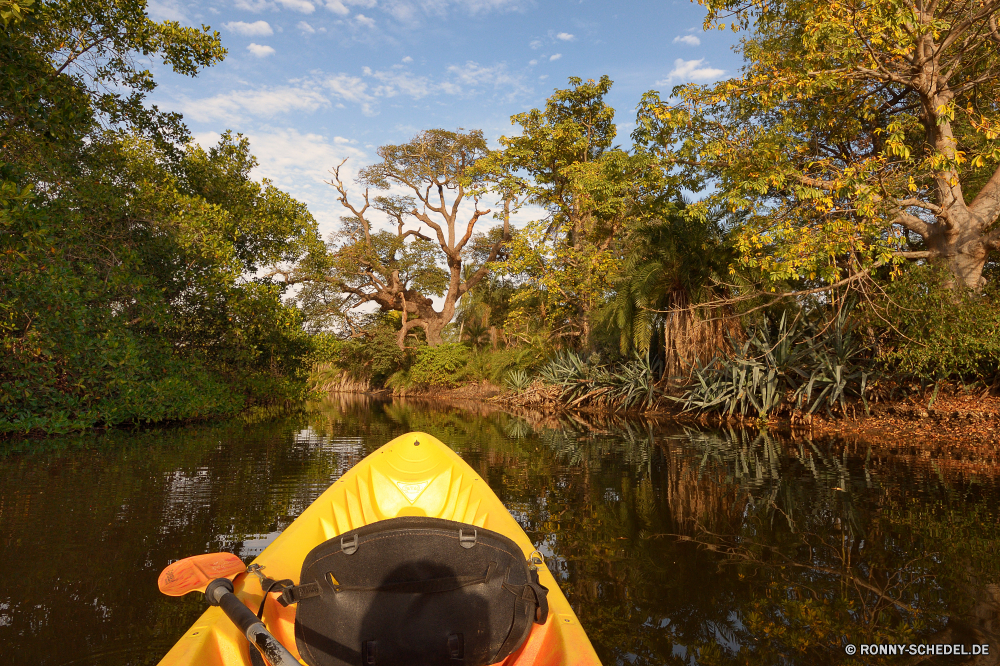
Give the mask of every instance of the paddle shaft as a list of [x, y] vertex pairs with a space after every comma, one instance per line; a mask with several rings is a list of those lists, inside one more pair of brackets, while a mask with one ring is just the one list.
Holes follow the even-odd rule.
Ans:
[[227, 579], [217, 579], [210, 584], [205, 593], [210, 604], [220, 606], [229, 619], [233, 622], [261, 654], [267, 662], [273, 666], [301, 666], [298, 661], [266, 628], [259, 618], [238, 599], [233, 592], [232, 583]]

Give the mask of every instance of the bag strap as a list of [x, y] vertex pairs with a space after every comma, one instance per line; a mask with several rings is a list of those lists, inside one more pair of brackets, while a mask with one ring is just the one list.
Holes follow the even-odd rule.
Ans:
[[[537, 571], [533, 566], [530, 570], [529, 582], [523, 585], [510, 585], [506, 581], [502, 584], [502, 588], [535, 606], [535, 611], [533, 622], [537, 624], [545, 624], [548, 614], [548, 606], [547, 599], [548, 589], [541, 585], [539, 580]], [[512, 645], [522, 637], [513, 633], [513, 625], [507, 637], [496, 654], [504, 654], [514, 649]]]
[[[488, 566], [487, 571], [481, 576], [451, 577], [427, 580], [394, 582], [374, 587], [348, 586], [333, 582], [332, 588], [335, 593], [348, 592], [380, 592], [404, 594], [429, 594], [453, 591], [465, 587], [476, 585], [487, 584], [498, 566], [496, 562], [491, 562]], [[284, 607], [296, 603], [304, 599], [322, 595], [322, 590], [319, 583], [314, 582], [285, 588], [278, 600]]]
[[[263, 595], [260, 605], [256, 614], [258, 619], [262, 619], [263, 610], [269, 593], [273, 591], [282, 591], [294, 585], [290, 579], [277, 580], [258, 574], [260, 578]], [[248, 653], [251, 661], [251, 666], [267, 666], [258, 650], [251, 648]], [[257, 572], [263, 567], [258, 567]]]
[[263, 597], [257, 612], [258, 619], [262, 619], [264, 607], [268, 594], [272, 592], [283, 592], [294, 585], [293, 581], [289, 579], [276, 580], [266, 577], [261, 582], [263, 593]]
[[278, 598], [278, 603], [285, 607], [297, 603], [303, 599], [320, 596], [322, 592], [319, 584], [315, 582], [298, 585], [293, 585], [285, 588]]
[[517, 597], [535, 604], [536, 608], [535, 616], [532, 620], [538, 624], [544, 624], [548, 614], [548, 606], [547, 599], [548, 589], [540, 584], [538, 576], [537, 570], [531, 570], [529, 582], [523, 585], [518, 586], [509, 584], [505, 582], [502, 584], [502, 588], [512, 593]]
[[468, 586], [486, 584], [497, 567], [497, 562], [491, 562], [484, 575], [477, 577], [470, 576], [460, 577], [452, 577], [414, 581], [406, 581], [390, 583], [375, 587], [356, 587], [337, 584], [332, 585], [334, 592], [381, 592], [411, 594], [428, 594], [452, 591]]

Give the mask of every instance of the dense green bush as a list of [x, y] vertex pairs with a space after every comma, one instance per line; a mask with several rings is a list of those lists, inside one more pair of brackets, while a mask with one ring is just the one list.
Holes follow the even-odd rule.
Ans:
[[945, 284], [946, 274], [930, 267], [913, 266], [885, 285], [886, 298], [868, 306], [870, 312], [869, 325], [878, 340], [878, 362], [883, 371], [926, 379], [962, 378], [991, 380], [1000, 373], [1000, 287], [992, 283], [979, 294], [968, 292], [957, 294]]
[[399, 349], [396, 339], [396, 333], [391, 323], [381, 320], [366, 328], [363, 336], [341, 340], [332, 334], [324, 333], [313, 336], [315, 350], [309, 358], [314, 370], [322, 366], [330, 373], [342, 372], [355, 381], [376, 388], [383, 387], [391, 376], [406, 365], [407, 353]]
[[411, 386], [454, 386], [470, 375], [467, 367], [473, 352], [467, 346], [457, 343], [447, 343], [434, 347], [421, 347], [416, 352], [414, 362], [409, 369], [408, 380]]
[[317, 237], [315, 223], [304, 206], [273, 186], [250, 176], [256, 165], [246, 138], [225, 131], [217, 145], [206, 149], [195, 144], [177, 114], [163, 113], [143, 102], [155, 84], [141, 62], [147, 57], [162, 61], [181, 74], [192, 75], [226, 55], [217, 32], [148, 19], [145, 3], [34, 3], [23, 13], [5, 12], [0, 39], [0, 117], [4, 118], [0, 148], [0, 433], [56, 432], [93, 426], [232, 415], [249, 405], [280, 404], [303, 397], [305, 386], [302, 359], [310, 347], [298, 310], [282, 302], [283, 286], [266, 278], [249, 278], [268, 266], [297, 259]]

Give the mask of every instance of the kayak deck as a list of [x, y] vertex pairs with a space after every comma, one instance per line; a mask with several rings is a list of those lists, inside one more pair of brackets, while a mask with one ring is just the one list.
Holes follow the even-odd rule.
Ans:
[[[409, 433], [390, 441], [345, 473], [296, 519], [255, 560], [272, 579], [290, 579], [297, 583], [303, 560], [316, 545], [352, 529], [381, 520], [402, 516], [428, 516], [468, 523], [504, 534], [519, 546], [527, 558], [535, 549], [527, 536], [486, 483], [459, 456], [433, 436], [423, 433]], [[600, 666], [596, 653], [567, 600], [547, 567], [541, 566], [538, 573], [541, 584], [548, 588], [549, 615], [544, 625], [535, 625], [525, 645], [501, 663], [505, 666], [554, 665]], [[249, 664], [247, 641], [217, 607], [209, 608], [164, 657], [159, 666], [226, 665]], [[263, 616], [266, 627], [298, 658], [294, 635], [295, 606], [282, 607], [271, 594], [266, 601]], [[255, 613], [264, 594], [256, 577], [240, 574], [234, 581], [235, 592]]]

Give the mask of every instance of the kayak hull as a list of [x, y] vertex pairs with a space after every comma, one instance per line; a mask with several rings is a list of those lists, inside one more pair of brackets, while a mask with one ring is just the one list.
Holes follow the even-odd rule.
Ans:
[[[434, 437], [425, 433], [410, 433], [392, 440], [347, 471], [276, 538], [255, 560], [270, 578], [298, 580], [303, 559], [316, 545], [355, 528], [381, 520], [402, 516], [428, 516], [472, 524], [504, 534], [518, 544], [527, 559], [535, 549], [530, 540], [486, 483], [458, 455]], [[543, 566], [539, 568], [540, 583], [548, 589], [549, 616], [543, 625], [535, 625], [525, 645], [502, 662], [503, 666], [601, 665], [593, 648], [570, 605], [549, 570]], [[209, 608], [162, 659], [159, 666], [249, 665], [248, 643], [218, 607]], [[298, 658], [294, 635], [295, 606], [281, 607], [272, 593], [265, 602], [263, 617], [267, 628]], [[240, 574], [234, 581], [235, 594], [256, 613], [264, 594], [256, 577]]]

